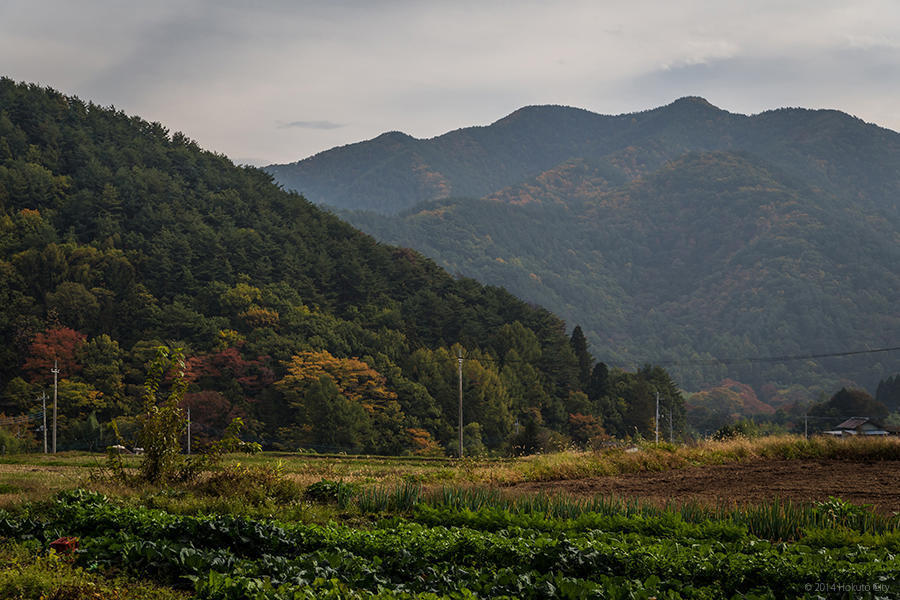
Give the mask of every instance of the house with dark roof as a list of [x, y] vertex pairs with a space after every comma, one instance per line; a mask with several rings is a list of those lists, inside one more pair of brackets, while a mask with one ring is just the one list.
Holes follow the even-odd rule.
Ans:
[[834, 429], [822, 433], [839, 437], [850, 436], [879, 436], [898, 435], [900, 428], [893, 426], [884, 426], [867, 417], [853, 417], [842, 422]]

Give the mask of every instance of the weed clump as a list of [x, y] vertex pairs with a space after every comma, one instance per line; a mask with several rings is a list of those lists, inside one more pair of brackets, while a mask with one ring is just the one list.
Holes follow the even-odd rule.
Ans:
[[341, 506], [346, 506], [349, 502], [359, 491], [359, 486], [341, 481], [336, 481], [323, 479], [308, 486], [304, 494], [306, 498], [312, 501], [322, 503], [336, 503]]
[[240, 463], [235, 463], [226, 466], [195, 484], [195, 490], [207, 496], [228, 498], [238, 500], [253, 506], [269, 505], [273, 504], [280, 505], [294, 503], [301, 495], [300, 486], [285, 476], [282, 464], [268, 465], [244, 465]]

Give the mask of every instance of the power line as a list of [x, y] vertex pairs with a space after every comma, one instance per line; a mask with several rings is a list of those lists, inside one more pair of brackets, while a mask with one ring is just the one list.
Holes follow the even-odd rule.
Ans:
[[40, 413], [33, 413], [31, 414], [7, 417], [5, 416], [0, 417], [0, 427], [16, 426], [28, 424], [40, 418]]
[[[737, 357], [683, 360], [668, 360], [630, 361], [637, 363], [645, 363], [657, 366], [704, 366], [727, 365], [747, 363], [773, 363], [826, 358], [830, 358], [900, 351], [900, 346], [882, 348], [825, 353], [798, 355], [790, 355], [763, 357]], [[516, 363], [533, 364], [540, 363], [540, 358], [533, 360], [496, 358], [488, 356], [463, 355], [462, 360], [473, 360], [479, 362], [488, 362], [505, 364], [510, 363]], [[444, 360], [429, 359], [415, 361], [419, 364], [444, 365], [448, 362]], [[457, 357], [450, 356], [449, 360], [457, 360]]]
[[711, 359], [701, 359], [680, 361], [674, 360], [655, 361], [653, 364], [661, 366], [720, 365], [727, 365], [747, 363], [772, 363], [827, 358], [841, 357], [868, 354], [900, 351], [900, 346], [873, 349], [827, 353], [799, 355], [790, 355], [766, 357], [715, 358]]

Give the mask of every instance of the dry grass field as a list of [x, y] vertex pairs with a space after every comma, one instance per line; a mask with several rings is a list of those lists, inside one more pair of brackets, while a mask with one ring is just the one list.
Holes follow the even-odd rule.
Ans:
[[[858, 504], [868, 504], [884, 514], [900, 513], [900, 438], [847, 440], [780, 436], [750, 440], [710, 441], [692, 445], [649, 444], [627, 448], [612, 448], [595, 452], [571, 451], [509, 459], [468, 458], [461, 460], [420, 458], [269, 453], [229, 456], [229, 460], [246, 466], [275, 468], [303, 488], [321, 480], [341, 481], [365, 488], [418, 484], [427, 489], [445, 486], [490, 487], [513, 493], [536, 493], [587, 496], [601, 495], [661, 502], [673, 500], [744, 504], [780, 498], [809, 503], [836, 497]], [[84, 487], [118, 495], [140, 493], [132, 488], [120, 489], [99, 477], [106, 463], [102, 454], [64, 453], [53, 456], [34, 454], [0, 457], [0, 507], [8, 507], [32, 500], [48, 499], [60, 490]]]

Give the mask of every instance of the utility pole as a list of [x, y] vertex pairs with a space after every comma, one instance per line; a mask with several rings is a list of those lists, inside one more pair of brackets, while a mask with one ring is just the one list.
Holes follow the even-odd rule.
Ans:
[[58, 404], [57, 402], [58, 398], [58, 377], [59, 371], [56, 359], [54, 362], [54, 367], [51, 371], [54, 376], [53, 416], [52, 448], [53, 455], [57, 452], [57, 426]]
[[48, 453], [47, 423], [46, 401], [47, 399], [46, 392], [42, 390], [42, 397], [41, 395], [42, 403], [43, 427], [42, 426], [43, 436], [43, 453], [46, 454]]
[[673, 443], [673, 413], [671, 405], [670, 404], [669, 411], [670, 433], [670, 444]]
[[187, 455], [191, 455], [191, 412], [189, 406], [187, 409]]
[[463, 396], [462, 373], [463, 360], [461, 347], [458, 351], [458, 380], [459, 402], [459, 421], [458, 425], [459, 431], [459, 459], [463, 458], [464, 453], [463, 448]]
[[804, 438], [808, 440], [808, 414], [804, 414]]
[[656, 394], [656, 405], [655, 428], [655, 442], [658, 446], [659, 436], [659, 393], [657, 389]]

